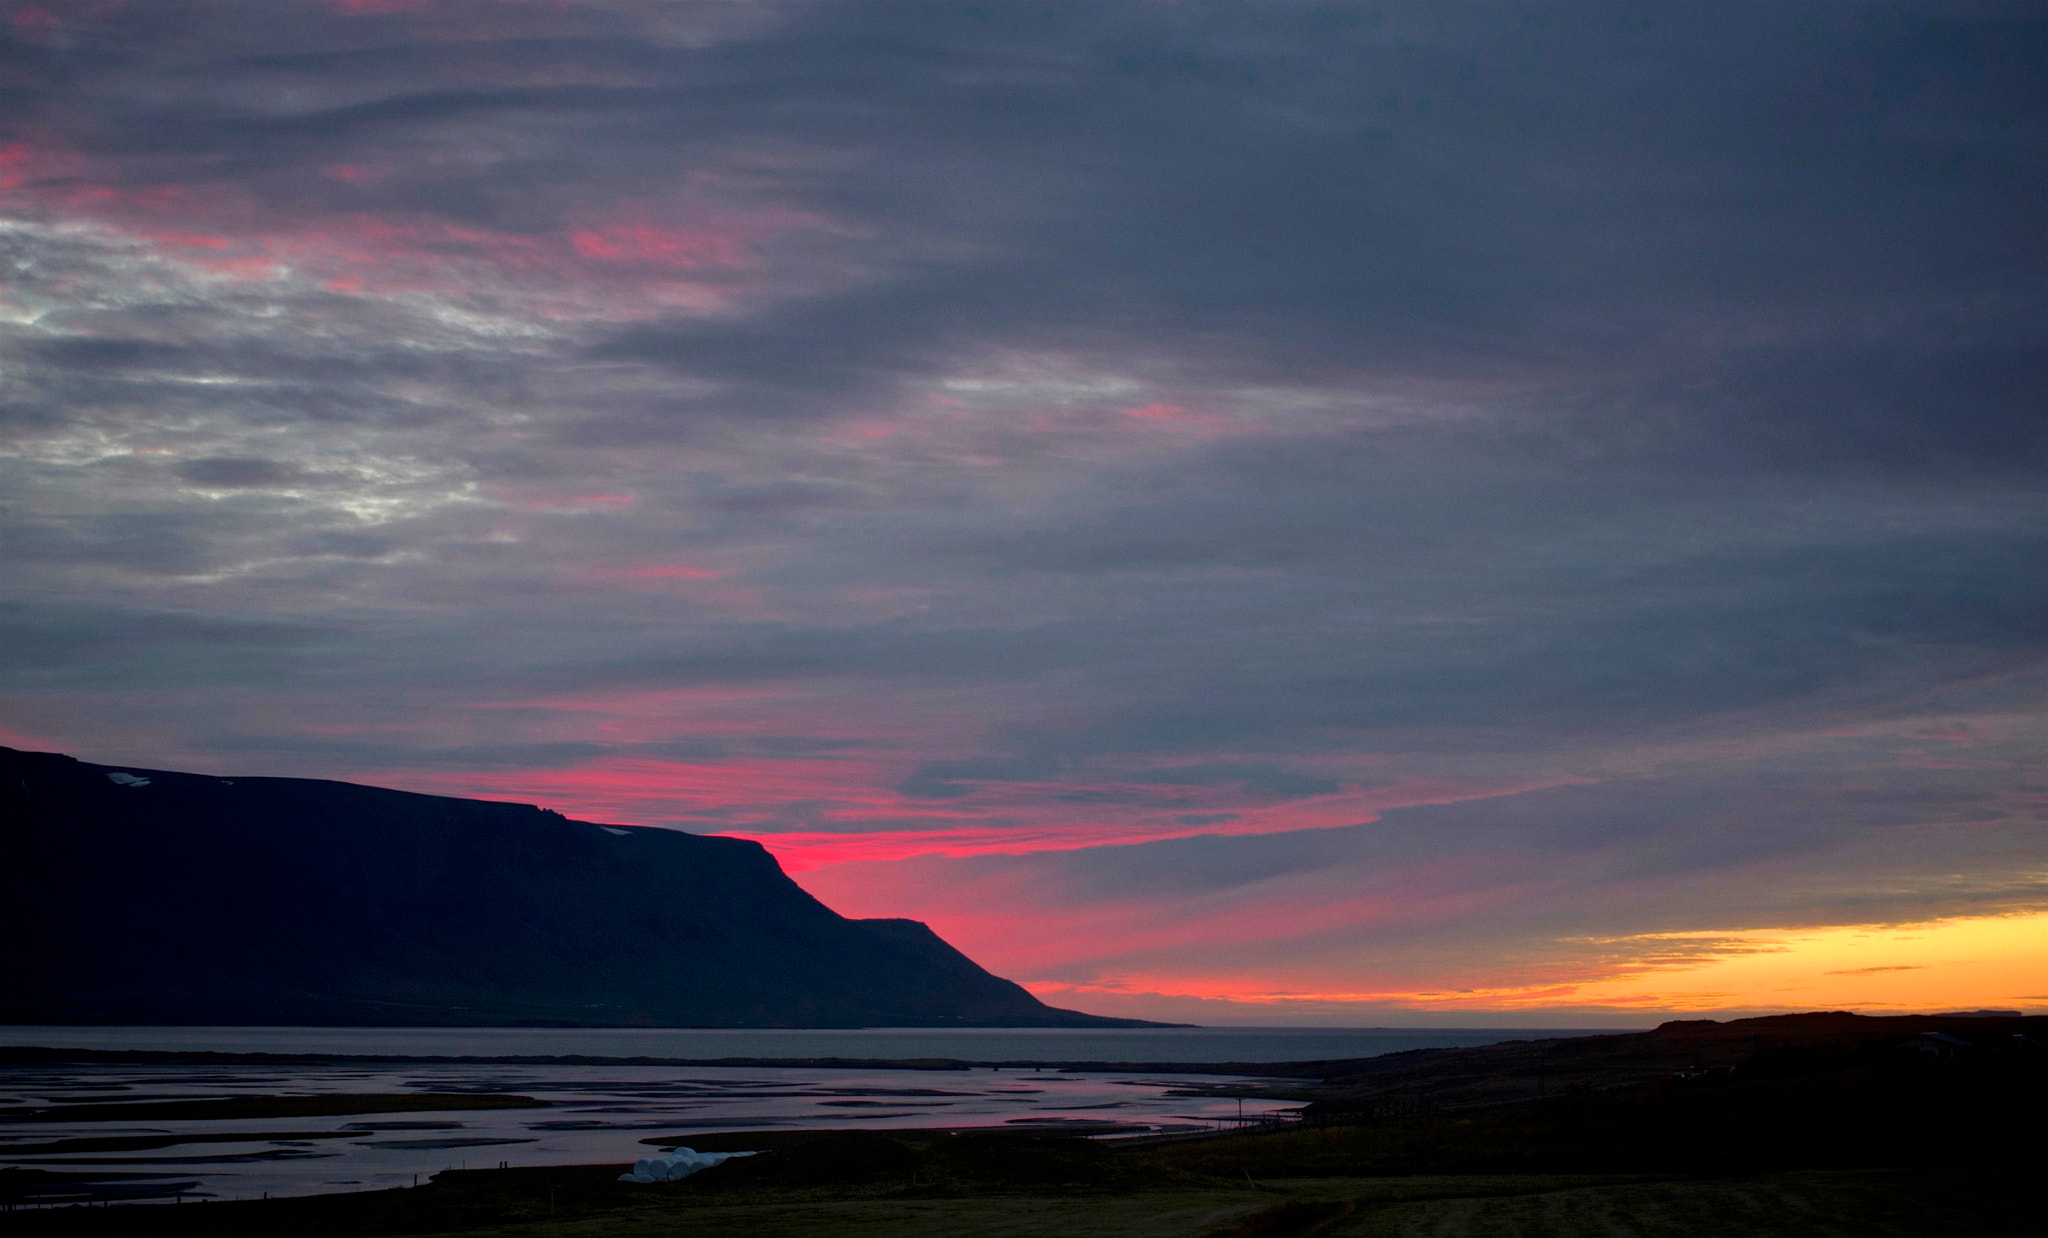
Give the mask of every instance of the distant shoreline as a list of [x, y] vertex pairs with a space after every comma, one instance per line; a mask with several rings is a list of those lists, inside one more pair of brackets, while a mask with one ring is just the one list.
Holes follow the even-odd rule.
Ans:
[[274, 1069], [431, 1066], [603, 1067], [958, 1071], [996, 1067], [1051, 1067], [1090, 1071], [1142, 1071], [1301, 1077], [1303, 1064], [1359, 1061], [1419, 1049], [1582, 1039], [1628, 1033], [1602, 1028], [1403, 1029], [1229, 1028], [1122, 1029], [960, 1028], [769, 1029], [549, 1028], [430, 1029], [301, 1027], [69, 1026], [0, 1023], [0, 1066], [74, 1063]]
[[964, 1071], [978, 1069], [1033, 1068], [1073, 1071], [1240, 1075], [1279, 1078], [1311, 1077], [1297, 1069], [1306, 1063], [1267, 1062], [1081, 1061], [1034, 1059], [975, 1060], [946, 1058], [753, 1057], [692, 1058], [639, 1056], [495, 1054], [467, 1055], [285, 1053], [184, 1050], [97, 1049], [32, 1046], [0, 1046], [0, 1067], [54, 1064], [251, 1066], [486, 1065], [677, 1067], [703, 1068]]

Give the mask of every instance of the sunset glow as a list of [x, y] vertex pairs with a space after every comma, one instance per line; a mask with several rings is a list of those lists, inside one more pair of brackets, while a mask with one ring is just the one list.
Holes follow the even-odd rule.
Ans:
[[978, 962], [1056, 1003], [1099, 1013], [1222, 1022], [1615, 1021], [1805, 1009], [2048, 1008], [2048, 241], [2038, 16], [1661, 5], [1638, 23], [1588, 6], [1539, 23], [1491, 5], [1341, 6], [686, 4], [633, 0], [117, 0], [1, 7], [9, 107], [0, 119], [0, 742], [141, 768], [340, 779], [759, 841], [814, 896], [847, 916], [919, 918]]

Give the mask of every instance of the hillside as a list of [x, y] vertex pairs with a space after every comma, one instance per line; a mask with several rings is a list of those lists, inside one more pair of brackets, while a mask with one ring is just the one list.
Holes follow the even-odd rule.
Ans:
[[337, 782], [278, 778], [231, 778], [88, 764], [62, 755], [0, 750], [0, 1022], [386, 1026], [1115, 1026], [1125, 1022], [1051, 1008], [960, 954], [920, 922], [844, 919], [801, 890], [759, 844], [743, 840], [577, 822], [538, 807], [414, 794]]

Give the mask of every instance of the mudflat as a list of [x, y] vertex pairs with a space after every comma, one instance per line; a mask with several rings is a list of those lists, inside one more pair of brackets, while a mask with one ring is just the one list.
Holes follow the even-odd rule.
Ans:
[[424, 1093], [242, 1096], [161, 1101], [76, 1102], [60, 1105], [0, 1108], [0, 1122], [20, 1123], [105, 1121], [112, 1122], [146, 1122], [153, 1120], [197, 1121], [335, 1116], [428, 1111], [545, 1108], [549, 1102], [520, 1094]]

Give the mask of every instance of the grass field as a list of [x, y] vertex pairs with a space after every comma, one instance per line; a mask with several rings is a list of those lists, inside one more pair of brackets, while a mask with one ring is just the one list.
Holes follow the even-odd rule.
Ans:
[[313, 1238], [373, 1238], [381, 1235], [542, 1238], [1302, 1238], [1561, 1238], [1722, 1238], [1977, 1238], [2027, 1233], [2035, 1213], [2029, 1174], [2016, 1167], [1827, 1169], [1725, 1177], [1559, 1174], [1437, 1175], [1239, 1181], [1188, 1178], [1149, 1158], [1137, 1181], [1087, 1183], [903, 1182], [620, 1184], [617, 1166], [447, 1173], [426, 1189], [272, 1201], [61, 1209], [14, 1213], [5, 1228], [25, 1235], [249, 1236], [283, 1234]]
[[1142, 1191], [1125, 1194], [999, 1196], [959, 1199], [844, 1199], [712, 1204], [569, 1222], [539, 1221], [491, 1232], [546, 1238], [685, 1238], [1132, 1238], [1302, 1238], [1309, 1233], [1334, 1238], [1580, 1238], [1977, 1238], [2026, 1232], [2018, 1182], [2012, 1175], [1987, 1171], [1894, 1169], [1796, 1172], [1735, 1179], [1604, 1182], [1564, 1176], [1435, 1177], [1290, 1181], [1235, 1189]]
[[1385, 1200], [1386, 1183], [1373, 1183], [1352, 1215], [1322, 1233], [1368, 1238], [1553, 1238], [1562, 1234], [1595, 1238], [1698, 1238], [1723, 1235], [1750, 1238], [1955, 1238], [2022, 1233], [2033, 1210], [2022, 1197], [2023, 1178], [2009, 1170], [1892, 1170], [1804, 1171], [1735, 1179], [1679, 1180], [1573, 1186], [1526, 1179], [1517, 1189], [1468, 1193], [1453, 1181], [1431, 1184], [1446, 1194], [1432, 1199]]

